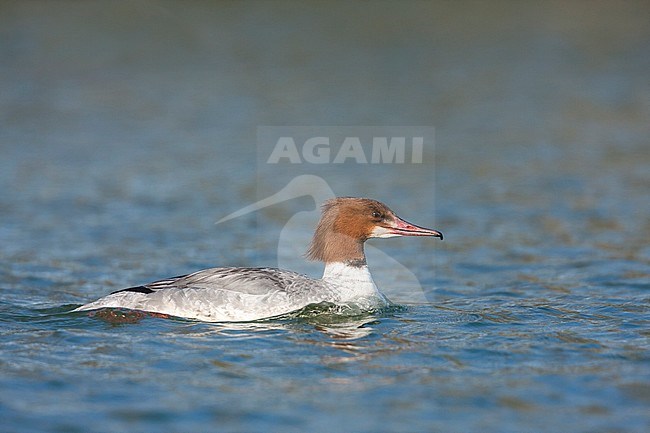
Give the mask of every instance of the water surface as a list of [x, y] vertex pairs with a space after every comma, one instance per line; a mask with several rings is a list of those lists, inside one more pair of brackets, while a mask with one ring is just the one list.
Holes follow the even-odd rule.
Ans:
[[[137, 2], [119, 5], [6, 2], [0, 15], [0, 151], [0, 418], [5, 432], [244, 431], [644, 432], [650, 430], [650, 150], [650, 108], [648, 7], [643, 3], [543, 3], [400, 3], [395, 5], [259, 3], [230, 4]], [[217, 265], [276, 265], [282, 229], [295, 214], [316, 210], [314, 199], [303, 197], [215, 226], [216, 220], [257, 200], [272, 183], [274, 167], [259, 166], [256, 143], [258, 127], [265, 125], [433, 126], [437, 134], [426, 174], [404, 163], [371, 168], [347, 163], [322, 176], [335, 195], [371, 196], [384, 201], [408, 221], [442, 230], [446, 240], [414, 239], [372, 240], [370, 244], [418, 277], [420, 301], [368, 315], [305, 314], [249, 324], [213, 324], [146, 317], [120, 324], [69, 311], [78, 305], [120, 288]], [[369, 255], [370, 267], [390, 293], [411, 291], [411, 282], [380, 262], [378, 252]], [[317, 222], [307, 212], [304, 225], [283, 239], [297, 245]], [[321, 268], [305, 264], [297, 252], [290, 266], [317, 275]]]

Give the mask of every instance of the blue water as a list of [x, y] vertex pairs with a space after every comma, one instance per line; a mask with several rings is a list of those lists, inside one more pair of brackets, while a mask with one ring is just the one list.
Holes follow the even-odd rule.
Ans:
[[[231, 4], [173, 3], [76, 4], [17, 2], [3, 4], [0, 22], [0, 419], [3, 432], [241, 431], [642, 432], [650, 430], [650, 109], [648, 7], [642, 3], [540, 3], [489, 3], [309, 4], [272, 2]], [[115, 312], [119, 319], [70, 312], [77, 306], [124, 287], [218, 265], [287, 267], [317, 276], [322, 268], [300, 257], [316, 220], [318, 201], [330, 193], [380, 198], [408, 221], [444, 231], [445, 241], [412, 238], [369, 241], [368, 262], [379, 284], [398, 305], [372, 314], [352, 315], [315, 307], [283, 318], [243, 324], [212, 324]], [[267, 165], [259, 134], [263, 127], [290, 125], [329, 127], [329, 131], [418, 126], [435, 128], [435, 146], [428, 144], [422, 164]], [[322, 183], [300, 183], [301, 195], [215, 226], [217, 220], [278, 190], [304, 173], [320, 177]]]

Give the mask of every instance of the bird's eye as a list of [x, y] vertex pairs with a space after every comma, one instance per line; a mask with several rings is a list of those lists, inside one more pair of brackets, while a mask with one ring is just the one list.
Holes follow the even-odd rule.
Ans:
[[372, 216], [373, 218], [378, 219], [382, 218], [382, 217], [381, 213], [377, 212], [378, 211], [373, 211]]

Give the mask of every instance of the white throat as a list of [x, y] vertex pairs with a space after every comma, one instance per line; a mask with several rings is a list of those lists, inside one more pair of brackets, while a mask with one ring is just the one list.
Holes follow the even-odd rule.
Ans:
[[341, 296], [343, 301], [350, 301], [362, 298], [384, 298], [378, 290], [373, 280], [367, 265], [357, 266], [353, 266], [349, 264], [340, 262], [326, 263], [322, 279], [325, 282], [336, 287]]

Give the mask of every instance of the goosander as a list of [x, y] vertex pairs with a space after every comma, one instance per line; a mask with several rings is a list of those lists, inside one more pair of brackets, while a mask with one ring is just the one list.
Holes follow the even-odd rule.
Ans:
[[274, 268], [232, 267], [210, 268], [186, 275], [157, 281], [144, 285], [122, 289], [78, 308], [73, 311], [88, 311], [106, 308], [121, 308], [209, 322], [228, 322], [251, 321], [279, 316], [299, 310], [311, 304], [330, 303], [337, 305], [354, 305], [363, 310], [371, 310], [389, 305], [389, 301], [377, 288], [368, 269], [364, 252], [364, 242], [370, 238], [386, 238], [400, 236], [431, 236], [443, 239], [442, 232], [414, 225], [400, 218], [384, 204], [376, 200], [365, 198], [342, 197], [328, 200], [323, 204], [321, 217], [306, 255], [307, 259], [326, 263], [322, 279], [314, 279], [298, 273]]

